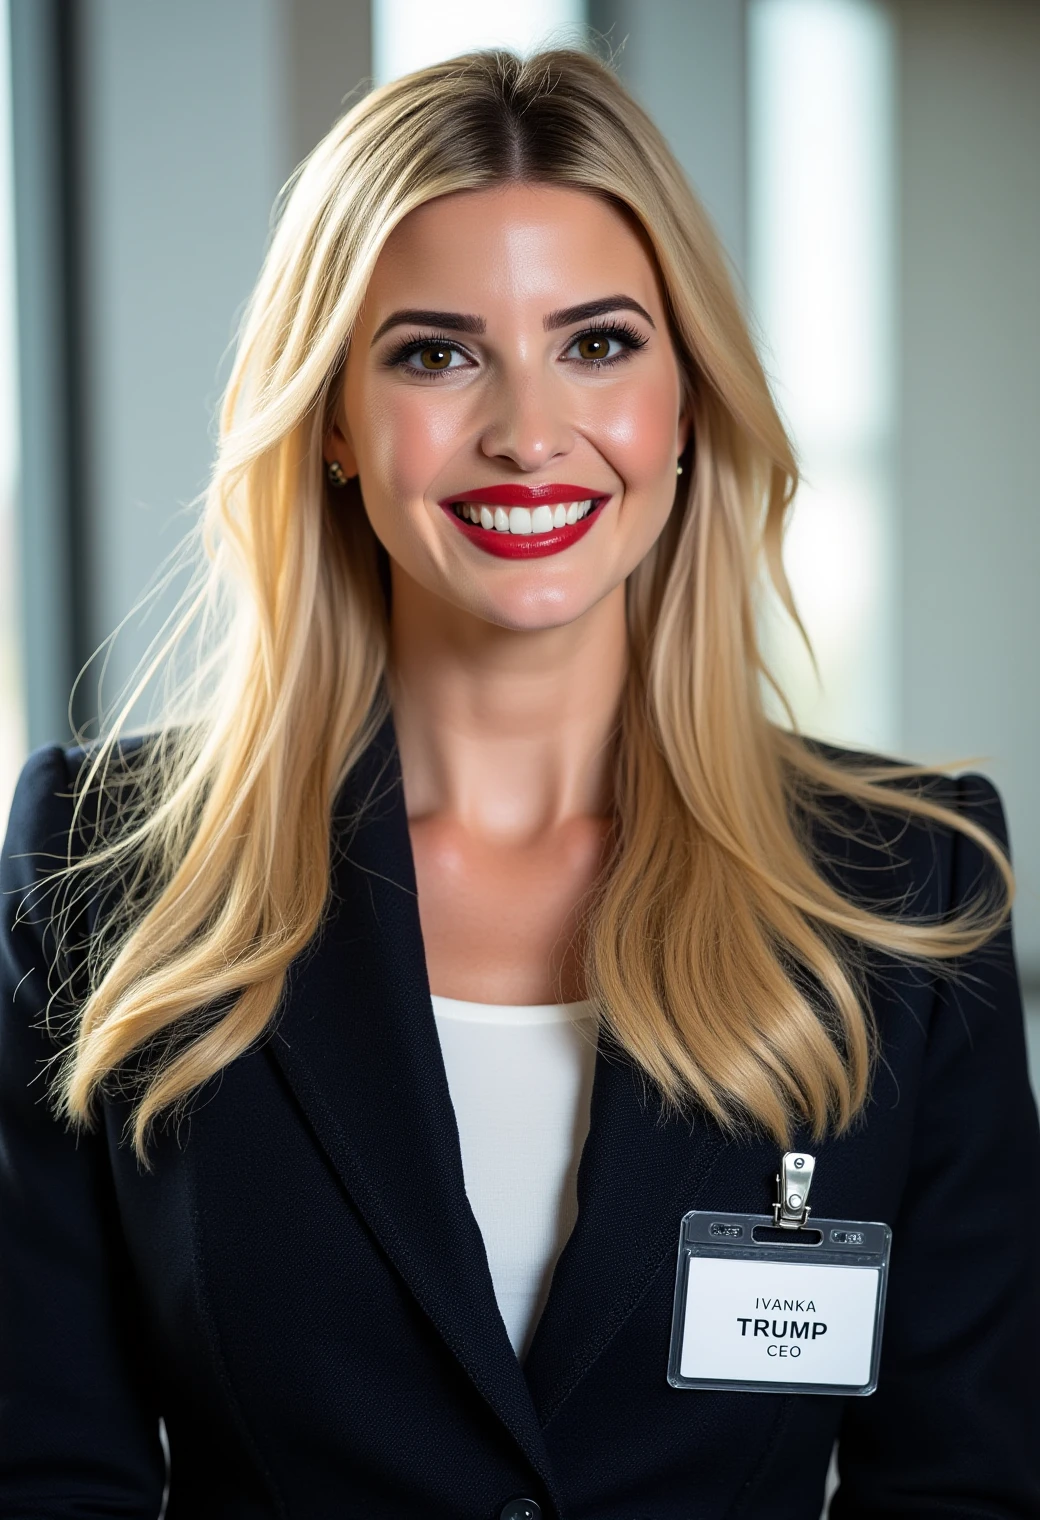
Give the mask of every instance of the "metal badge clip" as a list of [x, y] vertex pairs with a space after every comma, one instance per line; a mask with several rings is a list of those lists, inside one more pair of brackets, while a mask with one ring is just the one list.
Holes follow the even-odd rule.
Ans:
[[814, 1157], [805, 1153], [788, 1152], [782, 1156], [781, 1171], [777, 1175], [777, 1200], [773, 1207], [775, 1227], [794, 1230], [804, 1228], [810, 1213], [807, 1201], [814, 1170]]

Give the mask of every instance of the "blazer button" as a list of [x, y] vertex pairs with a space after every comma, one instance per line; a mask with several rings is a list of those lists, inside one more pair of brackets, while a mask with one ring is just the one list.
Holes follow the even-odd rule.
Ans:
[[542, 1508], [535, 1500], [523, 1497], [518, 1497], [505, 1502], [499, 1513], [499, 1520], [542, 1520]]

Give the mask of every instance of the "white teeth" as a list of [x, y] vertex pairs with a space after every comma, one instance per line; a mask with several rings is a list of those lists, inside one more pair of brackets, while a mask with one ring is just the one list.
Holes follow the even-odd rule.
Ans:
[[507, 510], [500, 506], [490, 509], [487, 505], [476, 503], [454, 503], [454, 513], [463, 520], [488, 530], [518, 534], [544, 534], [582, 520], [593, 508], [593, 499], [582, 502], [559, 503], [554, 506], [541, 504], [534, 508], [516, 507]]

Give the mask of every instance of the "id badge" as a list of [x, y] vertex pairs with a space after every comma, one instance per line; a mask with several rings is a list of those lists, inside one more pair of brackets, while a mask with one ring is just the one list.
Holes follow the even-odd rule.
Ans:
[[773, 1216], [694, 1210], [682, 1217], [667, 1376], [673, 1388], [859, 1396], [871, 1395], [877, 1385], [892, 1230], [884, 1223], [818, 1218], [809, 1225], [807, 1199], [814, 1158], [799, 1152], [784, 1155]]

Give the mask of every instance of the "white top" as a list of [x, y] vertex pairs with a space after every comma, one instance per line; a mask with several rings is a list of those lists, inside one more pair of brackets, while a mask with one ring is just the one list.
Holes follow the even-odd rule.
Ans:
[[457, 1118], [467, 1196], [483, 1235], [491, 1276], [504, 1323], [519, 1360], [524, 1358], [547, 1296], [553, 1268], [577, 1216], [576, 1173], [588, 1128], [598, 1023], [591, 1002], [521, 1006], [484, 1004], [434, 996], [432, 1000], [449, 1087]]

